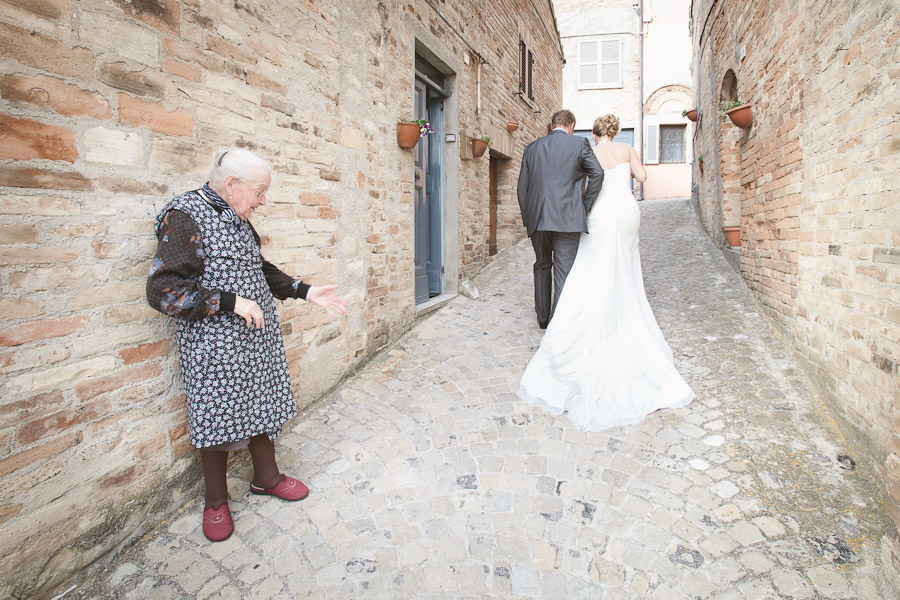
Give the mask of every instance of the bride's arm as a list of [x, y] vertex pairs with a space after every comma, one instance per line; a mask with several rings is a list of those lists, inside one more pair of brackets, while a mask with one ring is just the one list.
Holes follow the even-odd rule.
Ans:
[[637, 153], [633, 147], [629, 147], [631, 173], [636, 180], [641, 183], [645, 182], [647, 177], [646, 171], [644, 166], [641, 162]]

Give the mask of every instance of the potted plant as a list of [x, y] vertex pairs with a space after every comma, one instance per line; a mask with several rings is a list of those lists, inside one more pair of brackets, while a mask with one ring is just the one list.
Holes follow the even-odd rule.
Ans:
[[682, 111], [682, 117], [687, 117], [690, 121], [695, 122], [697, 121], [698, 115], [697, 109], [686, 110]]
[[701, 175], [703, 175], [704, 169], [704, 159], [703, 154], [701, 154], [697, 156], [697, 162], [699, 171]]
[[752, 125], [753, 121], [751, 107], [749, 103], [744, 103], [738, 100], [734, 100], [723, 105], [721, 109], [724, 115], [731, 120], [733, 124], [743, 129], [749, 129]]
[[514, 121], [507, 121], [506, 126], [508, 132], [511, 133], [515, 131], [519, 128], [519, 126], [518, 122]]
[[434, 131], [430, 123], [425, 119], [418, 119], [414, 121], [402, 121], [397, 123], [397, 133], [398, 145], [403, 148], [413, 148], [421, 138], [425, 137]]
[[723, 232], [725, 235], [727, 244], [731, 247], [740, 247], [741, 243], [740, 236], [740, 226], [723, 226]]
[[483, 135], [477, 138], [473, 138], [471, 141], [472, 153], [475, 158], [483, 156], [487, 149], [490, 145], [492, 140], [488, 135]]

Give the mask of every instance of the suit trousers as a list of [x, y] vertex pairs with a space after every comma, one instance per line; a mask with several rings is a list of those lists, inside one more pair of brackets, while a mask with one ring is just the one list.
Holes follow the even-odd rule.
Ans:
[[576, 257], [581, 232], [566, 232], [544, 231], [534, 231], [530, 239], [534, 249], [536, 260], [534, 264], [534, 294], [537, 319], [540, 323], [545, 323], [550, 320], [570, 269]]

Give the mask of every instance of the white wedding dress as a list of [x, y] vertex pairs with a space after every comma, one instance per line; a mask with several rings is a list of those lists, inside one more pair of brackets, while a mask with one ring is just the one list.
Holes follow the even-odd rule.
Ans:
[[555, 311], [538, 349], [522, 376], [518, 395], [523, 401], [557, 415], [567, 410], [569, 419], [580, 429], [595, 431], [636, 423], [657, 409], [686, 406], [695, 394], [674, 368], [672, 353], [658, 326], [644, 291], [638, 244], [640, 210], [630, 188], [631, 172], [627, 162], [606, 171], [601, 191], [588, 217], [588, 233], [581, 235], [576, 258], [567, 278]]

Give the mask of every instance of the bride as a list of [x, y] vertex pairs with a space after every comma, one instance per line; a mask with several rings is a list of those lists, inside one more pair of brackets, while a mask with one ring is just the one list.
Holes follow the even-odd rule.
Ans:
[[635, 150], [628, 144], [611, 142], [619, 129], [619, 120], [613, 115], [604, 115], [595, 121], [592, 132], [595, 143], [593, 150], [605, 173], [603, 186], [588, 217], [588, 232], [581, 235], [577, 254], [543, 339], [521, 378], [518, 397], [557, 416], [565, 411], [576, 426], [587, 431], [599, 431], [616, 426], [636, 423], [657, 409], [686, 406], [695, 394], [674, 368], [672, 352], [660, 331], [644, 291], [638, 244], [640, 210], [631, 191], [631, 176], [641, 182], [646, 181], [646, 172]]

